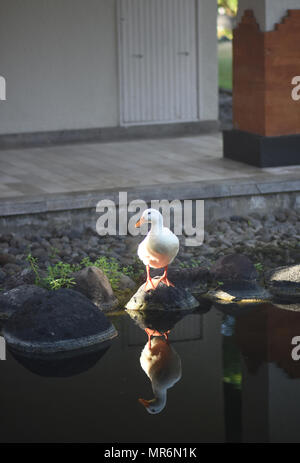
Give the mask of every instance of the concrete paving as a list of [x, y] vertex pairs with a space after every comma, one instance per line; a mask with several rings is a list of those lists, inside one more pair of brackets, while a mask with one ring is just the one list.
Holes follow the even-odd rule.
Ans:
[[[74, 208], [90, 200], [97, 192], [133, 190], [137, 193], [147, 192], [149, 198], [154, 192], [162, 194], [169, 189], [185, 197], [192, 188], [195, 195], [215, 197], [232, 194], [237, 195], [254, 188], [257, 194], [274, 191], [300, 191], [300, 166], [262, 169], [222, 158], [222, 137], [220, 133], [211, 134], [178, 138], [171, 138], [102, 143], [80, 144], [0, 151], [0, 214], [15, 214], [21, 209], [29, 213], [31, 204], [32, 212], [39, 212], [35, 208], [38, 203], [44, 202], [43, 210]], [[65, 201], [69, 198], [69, 204]]]

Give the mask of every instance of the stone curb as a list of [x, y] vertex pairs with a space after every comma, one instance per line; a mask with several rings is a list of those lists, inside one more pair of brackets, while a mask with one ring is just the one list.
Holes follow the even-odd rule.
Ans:
[[[265, 195], [269, 194], [295, 192], [300, 191], [300, 179], [292, 174], [282, 175], [263, 174], [237, 179], [219, 180], [213, 180], [197, 182], [167, 184], [159, 185], [150, 185], [142, 187], [120, 188], [121, 191], [127, 191], [128, 201], [129, 202], [135, 199], [141, 199], [147, 202], [157, 199], [163, 198], [169, 200], [178, 199], [182, 200], [187, 199], [212, 199], [245, 196]], [[99, 200], [106, 199], [112, 200], [118, 205], [118, 199], [119, 189], [105, 189], [105, 190], [73, 192], [69, 193], [50, 194], [37, 197], [35, 196], [11, 199], [4, 199], [0, 200], [0, 217], [62, 211], [78, 209], [86, 209], [95, 208]]]

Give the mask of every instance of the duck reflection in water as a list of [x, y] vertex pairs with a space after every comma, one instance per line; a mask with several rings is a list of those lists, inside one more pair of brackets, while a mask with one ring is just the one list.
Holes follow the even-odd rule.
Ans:
[[[180, 380], [182, 374], [181, 363], [181, 359], [166, 337], [167, 333], [165, 337], [161, 337], [160, 333], [154, 334], [154, 330], [150, 330], [147, 333], [149, 338], [141, 354], [140, 361], [142, 368], [151, 381], [154, 398], [150, 400], [147, 400], [140, 398], [139, 401], [146, 409], [151, 414], [158, 414], [165, 408], [167, 399], [167, 390]], [[151, 335], [155, 337], [151, 341]]]

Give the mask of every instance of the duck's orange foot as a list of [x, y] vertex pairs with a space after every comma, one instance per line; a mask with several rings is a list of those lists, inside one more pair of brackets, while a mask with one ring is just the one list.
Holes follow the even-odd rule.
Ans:
[[143, 288], [145, 292], [147, 292], [151, 290], [155, 290], [157, 287], [159, 283], [159, 280], [157, 279], [152, 280], [154, 279], [148, 278]]
[[163, 336], [168, 344], [168, 336], [170, 332], [170, 330], [167, 331], [163, 333], [160, 333], [159, 331], [151, 329], [152, 328], [145, 328], [145, 332], [147, 333], [148, 339], [148, 347], [151, 351], [151, 339], [152, 335], [153, 337], [157, 336], [159, 337]]
[[170, 286], [175, 287], [175, 285], [171, 282], [170, 282], [166, 276], [162, 276], [160, 280], [159, 278], [159, 282], [161, 282], [167, 286], [170, 287]]
[[145, 332], [146, 332], [148, 336], [163, 336], [161, 335], [163, 334], [158, 331], [154, 329], [149, 328], [145, 328]]
[[163, 336], [164, 336], [166, 341], [168, 342], [168, 336], [170, 332], [170, 330], [169, 330], [165, 332], [164, 331]]
[[151, 349], [151, 336], [154, 336], [155, 330], [153, 330], [149, 328], [145, 328], [145, 332], [147, 333], [148, 339], [148, 347], [150, 351]]

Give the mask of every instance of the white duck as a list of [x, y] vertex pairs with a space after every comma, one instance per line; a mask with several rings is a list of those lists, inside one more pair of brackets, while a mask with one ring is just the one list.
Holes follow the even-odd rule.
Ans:
[[[177, 254], [179, 249], [179, 240], [171, 231], [171, 230], [163, 226], [163, 218], [159, 211], [152, 209], [146, 209], [143, 213], [140, 219], [135, 226], [139, 227], [144, 223], [151, 223], [151, 228], [145, 239], [140, 244], [137, 252], [139, 257], [145, 265], [147, 270], [147, 280], [144, 287], [144, 291], [148, 291], [151, 289], [155, 289], [160, 282], [164, 283], [168, 286], [175, 286], [167, 279], [167, 273], [168, 265], [173, 261]], [[150, 268], [164, 268], [164, 274], [158, 279], [152, 280], [150, 274]]]
[[152, 388], [154, 396], [152, 400], [139, 399], [139, 401], [146, 409], [151, 414], [155, 414], [161, 412], [166, 405], [167, 397], [167, 390], [173, 386], [180, 379], [182, 374], [181, 365], [181, 359], [177, 353], [166, 341], [159, 337], [155, 337], [152, 342], [151, 350], [147, 342], [141, 354], [140, 361], [142, 368], [149, 378], [152, 384]]

